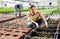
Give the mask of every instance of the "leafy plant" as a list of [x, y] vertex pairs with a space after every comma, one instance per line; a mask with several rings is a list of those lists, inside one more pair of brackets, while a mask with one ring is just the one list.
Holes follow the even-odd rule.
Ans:
[[52, 14], [60, 14], [60, 8], [55, 9], [57, 10], [52, 11]]

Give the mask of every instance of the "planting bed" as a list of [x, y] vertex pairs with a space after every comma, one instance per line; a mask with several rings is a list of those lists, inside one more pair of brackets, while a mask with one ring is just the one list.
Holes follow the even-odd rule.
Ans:
[[26, 20], [26, 15], [25, 17], [19, 18], [9, 21], [0, 23], [0, 39], [23, 39], [24, 36], [29, 33], [32, 29], [27, 27], [26, 24], [27, 20], [26, 22], [27, 18]]
[[49, 21], [48, 19], [48, 28], [44, 28], [40, 29], [42, 28], [37, 28], [33, 31], [28, 34], [26, 38], [25, 36], [25, 39], [53, 39], [56, 32], [57, 27], [59, 23], [58, 20], [56, 22], [54, 19], [50, 19]]
[[15, 15], [7, 14], [0, 14], [0, 23], [6, 21], [11, 20], [15, 18]]

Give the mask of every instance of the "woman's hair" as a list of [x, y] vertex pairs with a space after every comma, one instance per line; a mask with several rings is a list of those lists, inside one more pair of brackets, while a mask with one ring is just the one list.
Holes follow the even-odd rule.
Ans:
[[31, 5], [30, 8], [30, 9], [34, 7], [35, 7], [35, 5]]

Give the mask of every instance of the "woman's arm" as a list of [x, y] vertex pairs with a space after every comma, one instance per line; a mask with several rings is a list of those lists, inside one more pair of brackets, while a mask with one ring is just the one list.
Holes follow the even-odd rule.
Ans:
[[48, 25], [45, 17], [41, 12], [40, 15], [44, 21], [46, 25], [47, 28], [48, 26]]
[[42, 19], [45, 21], [43, 22], [47, 22], [45, 16], [41, 13], [40, 12]]

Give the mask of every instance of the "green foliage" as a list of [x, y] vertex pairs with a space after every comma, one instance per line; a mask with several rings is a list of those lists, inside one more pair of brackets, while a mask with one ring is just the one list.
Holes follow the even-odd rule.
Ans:
[[43, 7], [41, 8], [35, 8], [38, 10], [42, 10], [46, 8]]
[[51, 8], [53, 9], [47, 9], [39, 10], [44, 14], [52, 14], [52, 11], [56, 10], [56, 8]]
[[24, 12], [29, 11], [29, 8], [23, 8], [23, 10]]
[[9, 13], [7, 12], [11, 13], [14, 12], [13, 8], [0, 8], [0, 13]]
[[[0, 8], [0, 13], [10, 13], [14, 12], [14, 9], [12, 8]], [[23, 10], [24, 12], [29, 11], [29, 8], [23, 8]], [[43, 8], [35, 8], [38, 10], [43, 10]]]
[[52, 14], [60, 14], [60, 8], [55, 9], [57, 10], [52, 11]]
[[[49, 14], [58, 13], [59, 12], [60, 14], [60, 7], [59, 9], [55, 8], [46, 8], [48, 9], [44, 8], [35, 8], [44, 14]], [[8, 8], [7, 7], [5, 8], [0, 8], [0, 13], [10, 13], [14, 12], [14, 9], [12, 7]], [[29, 8], [23, 8], [23, 12], [25, 12], [29, 11]]]
[[[0, 8], [0, 13], [10, 13], [14, 12], [14, 9], [12, 8]], [[25, 12], [30, 10], [27, 8], [23, 8], [23, 12], [24, 10]]]

